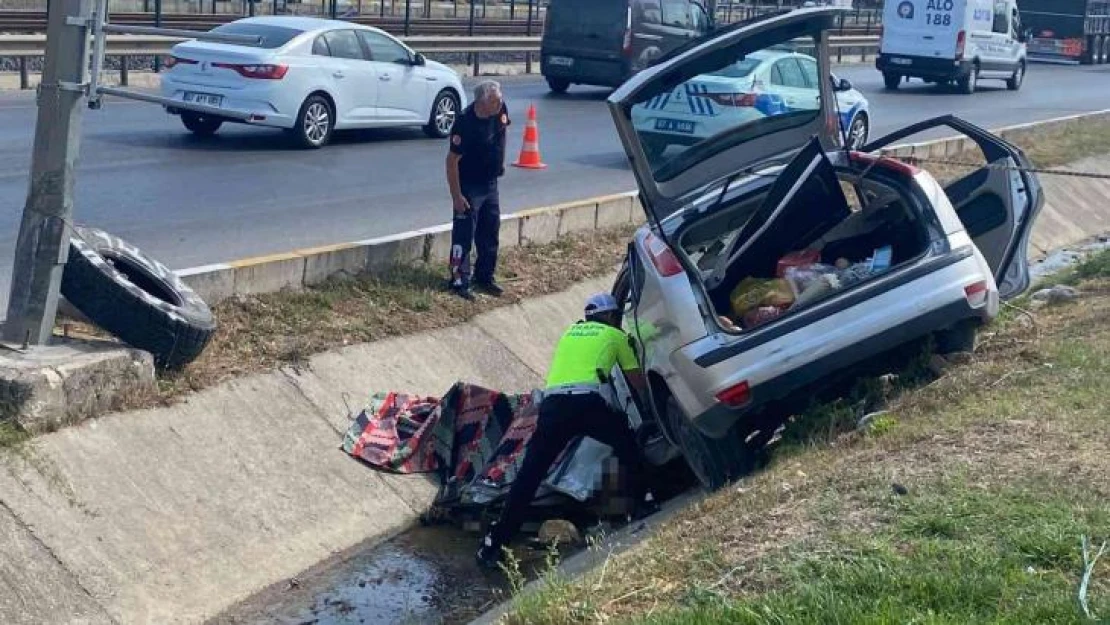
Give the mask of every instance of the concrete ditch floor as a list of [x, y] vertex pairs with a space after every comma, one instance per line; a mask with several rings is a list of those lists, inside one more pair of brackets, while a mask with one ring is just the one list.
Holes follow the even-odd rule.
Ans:
[[434, 498], [437, 486], [427, 477], [387, 475], [370, 470], [338, 450], [348, 423], [348, 407], [357, 412], [373, 390], [403, 390], [437, 396], [460, 379], [510, 391], [535, 388], [558, 334], [580, 315], [581, 303], [589, 293], [610, 288], [610, 278], [585, 283], [568, 291], [495, 311], [452, 329], [347, 348], [313, 357], [306, 367], [247, 377], [195, 394], [176, 406], [107, 416], [36, 438], [16, 449], [0, 450], [0, 546], [0, 588], [5, 598], [54, 596], [57, 608], [39, 618], [16, 600], [0, 600], [0, 622], [81, 622], [80, 614], [99, 615], [115, 623], [200, 623], [273, 584], [296, 577], [313, 566], [364, 542], [385, 540], [411, 526]]

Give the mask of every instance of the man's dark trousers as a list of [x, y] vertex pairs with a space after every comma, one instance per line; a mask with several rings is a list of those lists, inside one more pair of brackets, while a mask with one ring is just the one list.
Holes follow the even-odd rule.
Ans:
[[620, 463], [628, 490], [636, 503], [643, 499], [645, 466], [634, 434], [625, 416], [614, 412], [599, 394], [591, 393], [572, 395], [550, 395], [545, 397], [540, 404], [536, 430], [530, 438], [521, 468], [513, 483], [500, 519], [492, 530], [492, 543], [497, 549], [506, 544], [519, 529], [537, 490], [555, 460], [570, 441], [584, 435], [611, 447]]
[[496, 179], [482, 183], [461, 182], [461, 191], [471, 208], [463, 213], [454, 213], [450, 264], [452, 286], [466, 288], [470, 286], [471, 270], [470, 257], [471, 247], [476, 248], [476, 260], [474, 268], [474, 281], [480, 284], [493, 283], [498, 254], [500, 222], [500, 209], [498, 183]]

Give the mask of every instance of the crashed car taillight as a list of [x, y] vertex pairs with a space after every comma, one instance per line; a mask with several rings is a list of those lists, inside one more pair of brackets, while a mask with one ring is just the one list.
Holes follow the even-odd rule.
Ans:
[[750, 385], [746, 380], [716, 393], [716, 397], [719, 402], [731, 408], [739, 408], [748, 404], [751, 399]]
[[973, 308], [982, 308], [987, 302], [989, 289], [986, 281], [979, 281], [964, 287], [966, 302]]
[[683, 271], [681, 264], [674, 253], [666, 243], [650, 232], [645, 239], [645, 246], [649, 256], [654, 266], [662, 277], [670, 277], [678, 274]]

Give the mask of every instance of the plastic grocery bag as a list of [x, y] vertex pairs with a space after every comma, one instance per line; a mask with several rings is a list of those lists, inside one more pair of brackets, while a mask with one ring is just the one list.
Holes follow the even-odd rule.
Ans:
[[812, 265], [816, 263], [820, 260], [820, 252], [817, 250], [804, 250], [792, 252], [784, 256], [778, 261], [776, 269], [776, 277], [780, 278], [784, 278], [789, 269], [796, 267], [802, 267]]
[[733, 290], [730, 295], [730, 301], [735, 318], [741, 318], [750, 311], [762, 306], [768, 306], [780, 308], [787, 308], [794, 303], [794, 293], [788, 281], [784, 279], [773, 279], [769, 280], [749, 277], [741, 281]]
[[837, 271], [835, 267], [829, 265], [819, 264], [810, 264], [804, 266], [788, 268], [785, 273], [785, 278], [790, 284], [793, 290], [795, 299], [817, 282], [836, 285], [836, 283], [829, 283], [824, 277], [831, 276], [835, 278]]

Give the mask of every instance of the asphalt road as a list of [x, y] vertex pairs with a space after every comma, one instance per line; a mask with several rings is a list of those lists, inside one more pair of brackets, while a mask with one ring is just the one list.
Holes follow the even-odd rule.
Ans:
[[[336, 143], [321, 151], [293, 150], [280, 132], [231, 126], [209, 141], [192, 137], [156, 105], [112, 100], [100, 111], [85, 113], [74, 220], [107, 229], [139, 245], [175, 269], [317, 245], [375, 237], [447, 222], [449, 207], [442, 171], [446, 142], [426, 139], [419, 130], [371, 131], [338, 135]], [[502, 184], [503, 211], [509, 212], [632, 189], [635, 185], [604, 105], [606, 90], [575, 88], [565, 97], [550, 96], [543, 82], [535, 77], [505, 78], [505, 92], [515, 123], [510, 135], [510, 159], [519, 151], [527, 104], [535, 102], [539, 116], [542, 154], [548, 170], [528, 171], [511, 168]], [[980, 92], [970, 97], [941, 91], [916, 82], [892, 94], [882, 91], [881, 76], [869, 65], [838, 68], [870, 99], [875, 122], [872, 136], [933, 115], [956, 113], [976, 123], [993, 127], [1106, 108], [1110, 97], [1110, 67], [1033, 66], [1021, 92], [1007, 92], [1002, 82], [983, 82]], [[0, 94], [0, 304], [6, 303], [14, 243], [25, 198], [36, 108], [30, 93]]]

